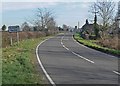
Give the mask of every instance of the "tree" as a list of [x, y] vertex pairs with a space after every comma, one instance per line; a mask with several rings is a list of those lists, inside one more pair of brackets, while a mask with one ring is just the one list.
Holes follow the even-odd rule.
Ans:
[[47, 23], [47, 27], [50, 31], [51, 30], [53, 29], [53, 31], [56, 27], [56, 22], [52, 16], [49, 20], [51, 20]]
[[95, 4], [97, 7], [99, 11], [98, 13], [101, 18], [102, 18], [102, 22], [103, 24], [102, 23], [103, 27], [103, 31], [104, 30], [108, 29], [109, 24], [113, 18], [114, 9], [115, 5], [114, 2], [108, 1], [104, 1], [102, 2], [98, 2]]
[[64, 31], [68, 31], [68, 26], [64, 24], [63, 25], [62, 27]]
[[24, 22], [21, 27], [23, 31], [30, 31], [32, 29], [28, 26], [30, 25], [26, 22]]
[[52, 11], [45, 8], [43, 9], [38, 8], [37, 15], [37, 20], [35, 21], [37, 25], [42, 27], [42, 29], [46, 31], [46, 29], [50, 29], [47, 27], [51, 27], [54, 26], [54, 28], [56, 23], [53, 16], [53, 12]]
[[86, 24], [89, 24], [88, 19], [86, 19]]
[[111, 1], [103, 0], [105, 1], [96, 1], [98, 2], [94, 3], [94, 7], [98, 12], [98, 14], [102, 20], [102, 24], [103, 28], [102, 29], [103, 31], [107, 30], [110, 23], [113, 18], [114, 9], [115, 5], [115, 3]]
[[106, 35], [106, 31], [107, 31], [113, 18], [113, 16], [115, 4], [114, 2], [106, 0], [102, 0], [104, 1], [98, 1], [94, 3], [91, 7], [92, 11], [90, 12], [95, 14], [94, 23], [94, 28], [96, 36], [97, 36], [98, 32], [99, 34], [99, 29], [97, 27], [97, 23], [96, 25], [97, 19], [97, 13], [99, 17], [99, 19], [103, 20], [102, 21], [102, 28], [100, 28], [101, 32], [101, 37], [104, 37]]
[[6, 29], [6, 25], [3, 25], [2, 27], [2, 31], [5, 31]]
[[94, 32], [97, 39], [99, 36], [99, 28], [97, 22], [97, 15], [95, 13], [94, 22]]

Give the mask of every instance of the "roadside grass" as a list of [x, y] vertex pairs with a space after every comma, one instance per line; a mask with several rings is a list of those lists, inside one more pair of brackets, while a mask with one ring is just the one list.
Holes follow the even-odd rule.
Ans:
[[39, 38], [31, 39], [24, 40], [19, 43], [19, 44], [18, 46], [15, 42], [13, 46], [6, 47], [8, 48], [3, 48], [2, 51], [2, 84], [40, 84], [44, 83], [43, 76], [41, 75], [40, 74], [37, 69], [35, 65], [36, 65], [36, 57], [35, 53], [36, 47], [39, 43], [49, 37], [43, 37]]
[[103, 47], [99, 45], [96, 43], [98, 40], [90, 40], [82, 39], [84, 38], [80, 37], [80, 34], [77, 33], [74, 35], [74, 39], [80, 43], [86, 46], [100, 51], [110, 54], [118, 56], [120, 55], [120, 50], [112, 49], [105, 47]]

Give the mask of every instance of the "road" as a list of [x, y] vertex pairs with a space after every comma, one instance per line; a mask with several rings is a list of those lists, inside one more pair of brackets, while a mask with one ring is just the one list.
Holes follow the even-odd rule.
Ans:
[[73, 39], [72, 34], [73, 33], [63, 33], [65, 34], [61, 34], [47, 40], [45, 42], [38, 46], [38, 56], [41, 61], [45, 71], [43, 71], [47, 73], [48, 79], [51, 79], [50, 83], [51, 82], [52, 82], [56, 84], [118, 84], [118, 77], [120, 73], [118, 71], [118, 58], [114, 56], [109, 55], [86, 47], [78, 43]]

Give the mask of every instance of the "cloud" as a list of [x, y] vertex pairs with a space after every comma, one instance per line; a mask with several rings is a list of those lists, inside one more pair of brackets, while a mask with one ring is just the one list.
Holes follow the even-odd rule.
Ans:
[[89, 2], [67, 2], [63, 3], [65, 5], [63, 5], [66, 10], [75, 10], [79, 8], [79, 9], [83, 11], [84, 9], [88, 9], [91, 3]]
[[[2, 0], [2, 2], [93, 2], [97, 0], [95, 0]], [[118, 0], [116, 0], [116, 1], [117, 1]]]
[[2, 12], [2, 3], [0, 3], [0, 12]]
[[58, 3], [52, 2], [48, 2], [50, 3], [44, 2], [38, 2], [40, 3], [36, 2], [3, 2], [2, 5], [3, 11], [8, 10], [17, 10], [26, 9], [39, 8], [45, 8], [56, 5]]
[[56, 2], [60, 0], [58, 0], [2, 0], [2, 2]]
[[[95, 2], [97, 0], [0, 0], [3, 2]], [[114, 2], [118, 2], [120, 0], [113, 0]], [[102, 0], [98, 0], [100, 1]]]

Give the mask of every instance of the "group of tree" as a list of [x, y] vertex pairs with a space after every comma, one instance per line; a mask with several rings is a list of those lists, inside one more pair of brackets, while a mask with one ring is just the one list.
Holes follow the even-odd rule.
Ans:
[[38, 8], [36, 16], [36, 18], [33, 23], [38, 29], [38, 30], [42, 31], [46, 31], [50, 30], [55, 29], [56, 25], [56, 23], [53, 12], [52, 10], [49, 10], [45, 8], [42, 9]]
[[[47, 33], [48, 32], [55, 32], [56, 31], [57, 33], [57, 25], [55, 19], [53, 11], [45, 8], [38, 8], [36, 14], [35, 18], [33, 19], [35, 20], [30, 21], [32, 20], [23, 23], [21, 27], [23, 31], [42, 31]], [[31, 26], [28, 25], [31, 24]]]
[[[111, 1], [105, 0], [101, 1], [94, 2], [94, 5], [93, 3], [91, 7], [90, 10], [91, 8], [91, 13], [94, 14], [94, 32], [97, 38], [100, 34], [100, 36], [101, 38], [105, 36], [107, 36], [105, 35], [109, 33], [107, 32], [110, 27], [113, 23], [113, 21], [115, 17], [114, 18], [115, 10], [115, 3]], [[98, 16], [101, 21], [101, 25], [100, 23], [98, 27], [97, 23], [98, 21], [97, 20]], [[101, 35], [100, 33], [101, 31]]]
[[32, 29], [27, 22], [25, 22], [21, 25], [22, 31], [32, 31]]
[[64, 23], [62, 27], [64, 31], [69, 31], [70, 26], [69, 26], [65, 24]]

